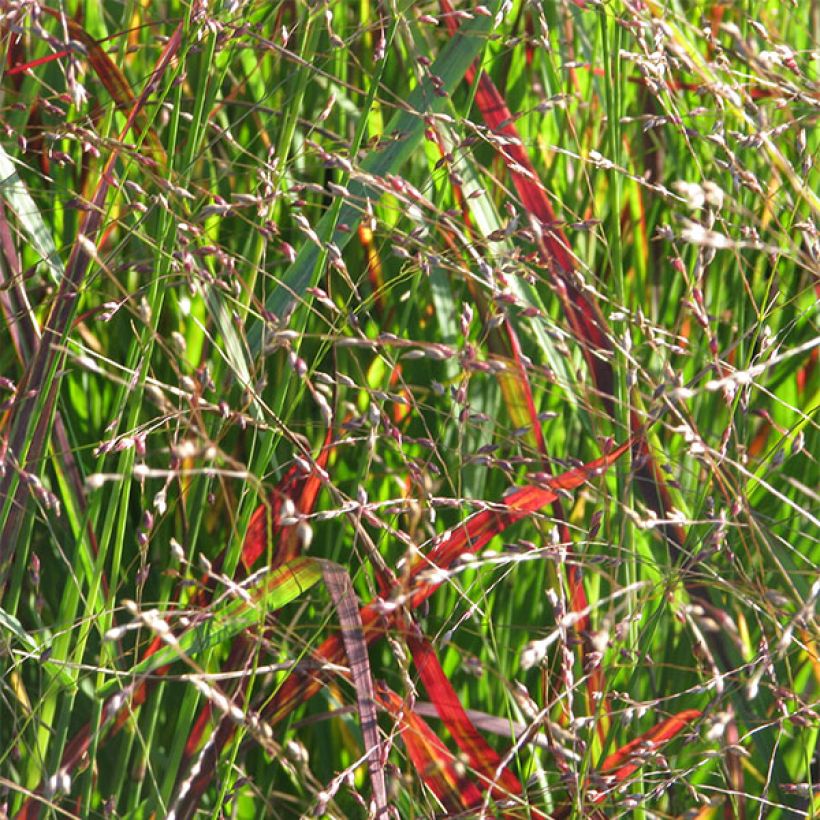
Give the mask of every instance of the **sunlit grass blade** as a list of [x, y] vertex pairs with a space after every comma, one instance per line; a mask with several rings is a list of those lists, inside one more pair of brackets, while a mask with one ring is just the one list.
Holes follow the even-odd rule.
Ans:
[[490, 788], [492, 794], [498, 799], [520, 796], [522, 791], [521, 783], [495, 751], [484, 739], [470, 720], [450, 682], [444, 672], [432, 645], [414, 624], [409, 624], [404, 635], [412, 655], [415, 666], [431, 701], [435, 706], [441, 719], [465, 756], [482, 789]]
[[[93, 261], [91, 247], [101, 227], [105, 204], [112, 181], [111, 173], [120, 153], [120, 147], [113, 147], [93, 197], [92, 206], [87, 213], [61, 280], [57, 300], [44, 329], [43, 339], [31, 364], [25, 384], [25, 397], [13, 408], [9, 429], [9, 449], [20, 468], [40, 461], [50, 429], [53, 410], [53, 399], [60, 382], [56, 372], [62, 355], [58, 349], [68, 330], [76, 308], [77, 297], [86, 274]], [[19, 469], [7, 470], [0, 483], [0, 500], [4, 518], [0, 540], [0, 589], [4, 588], [7, 575], [13, 559], [13, 548], [27, 504], [28, 490], [20, 481]], [[142, 112], [154, 90], [161, 81], [180, 45], [182, 29], [181, 24], [168, 40], [144, 89], [129, 111], [125, 132]]]
[[[321, 241], [330, 242], [343, 251], [363, 217], [361, 206], [352, 203], [380, 199], [381, 191], [359, 179], [370, 177], [382, 178], [397, 173], [423, 139], [424, 129], [424, 115], [441, 110], [445, 104], [444, 97], [453, 91], [484, 44], [492, 20], [486, 17], [478, 17], [465, 26], [444, 47], [430, 68], [431, 73], [440, 78], [441, 84], [436, 88], [428, 78], [408, 96], [405, 110], [398, 113], [388, 125], [383, 139], [385, 147], [374, 150], [365, 157], [348, 187], [351, 195], [342, 205], [338, 214], [328, 214], [317, 225], [315, 230]], [[306, 241], [293, 263], [285, 272], [280, 283], [266, 301], [266, 309], [276, 316], [284, 315], [300, 294], [315, 283], [320, 250], [314, 243]], [[251, 350], [258, 354], [261, 340], [261, 330], [257, 327], [250, 332]], [[329, 236], [331, 226], [338, 223], [345, 225], [345, 230], [336, 229]]]
[[463, 766], [459, 766], [455, 757], [421, 717], [414, 713], [411, 707], [396, 694], [384, 686], [380, 686], [376, 693], [379, 701], [396, 722], [399, 733], [414, 769], [449, 813], [459, 814], [481, 806], [482, 794], [476, 785], [464, 772]]

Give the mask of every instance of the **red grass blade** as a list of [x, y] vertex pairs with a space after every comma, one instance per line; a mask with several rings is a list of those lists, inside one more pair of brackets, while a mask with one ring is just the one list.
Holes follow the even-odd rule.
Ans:
[[[576, 267], [566, 235], [558, 224], [548, 197], [523, 146], [512, 116], [503, 98], [488, 75], [482, 72], [479, 80], [476, 101], [489, 128], [506, 139], [504, 146], [497, 148], [504, 159], [516, 189], [527, 211], [534, 217], [542, 232], [538, 242], [545, 267], [563, 307], [568, 322], [578, 342], [583, 345], [584, 355], [598, 391], [609, 415], [614, 417], [614, 374], [608, 358], [613, 351], [607, 324], [597, 304], [576, 285], [571, 275]], [[650, 508], [661, 512], [664, 519], [669, 521], [672, 502], [664, 480], [644, 440], [636, 440], [634, 454], [636, 487]], [[686, 535], [681, 525], [665, 524], [660, 528], [673, 549], [680, 551], [685, 543]], [[450, 32], [457, 30], [458, 24], [448, 0], [440, 0]], [[630, 414], [632, 431], [639, 429], [640, 421], [633, 410]], [[472, 83], [476, 77], [473, 67], [465, 76]], [[690, 585], [689, 591], [698, 595], [699, 590]]]
[[[145, 109], [135, 109], [135, 99], [130, 84], [120, 69], [111, 59], [97, 40], [93, 37], [78, 23], [60, 10], [41, 5], [40, 10], [66, 24], [70, 38], [79, 41], [85, 47], [87, 54], [87, 61], [120, 110], [137, 112], [130, 123], [138, 137], [145, 133], [157, 161], [164, 166], [166, 159], [164, 148], [156, 133], [150, 125]], [[68, 52], [61, 52], [60, 55], [51, 55], [39, 62], [44, 62]]]
[[406, 749], [414, 768], [450, 814], [457, 814], [471, 809], [482, 804], [482, 793], [464, 773], [464, 769], [458, 765], [455, 757], [421, 717], [415, 714], [399, 696], [384, 686], [380, 686], [376, 693], [379, 701], [396, 722]]
[[280, 522], [283, 505], [286, 499], [290, 500], [299, 514], [308, 515], [312, 512], [322, 483], [321, 475], [325, 468], [331, 451], [332, 430], [328, 430], [322, 449], [307, 475], [296, 464], [292, 466], [269, 496], [268, 503], [262, 504], [256, 509], [251, 519], [243, 544], [241, 561], [246, 570], [250, 570], [256, 562], [267, 550], [268, 544], [272, 542], [274, 551], [270, 565], [276, 567], [298, 556], [302, 552], [298, 526], [282, 526]]
[[18, 63], [9, 67], [6, 72], [9, 76], [24, 72], [68, 55], [72, 52], [68, 50], [63, 50], [23, 63]]
[[598, 769], [599, 775], [607, 775], [612, 778], [614, 783], [622, 783], [643, 764], [641, 759], [635, 757], [636, 753], [654, 751], [666, 744], [684, 729], [701, 716], [701, 711], [694, 709], [688, 709], [678, 713], [658, 724], [623, 746], [604, 760]]
[[[631, 442], [626, 442], [604, 456], [554, 477], [544, 478], [543, 486], [529, 485], [517, 489], [506, 496], [500, 505], [501, 509], [487, 509], [473, 516], [454, 530], [441, 537], [430, 553], [417, 559], [411, 571], [411, 576], [416, 577], [426, 569], [447, 569], [459, 555], [465, 552], [475, 553], [515, 522], [551, 503], [559, 497], [559, 491], [576, 489], [590, 479], [602, 474], [631, 446]], [[419, 581], [411, 595], [411, 607], [416, 608], [442, 584], [443, 580]]]
[[[570, 275], [576, 268], [567, 237], [560, 226], [546, 192], [537, 176], [514, 124], [514, 119], [502, 96], [488, 75], [482, 71], [475, 98], [488, 128], [496, 134], [507, 138], [503, 146], [498, 146], [522, 203], [529, 214], [535, 218], [543, 260], [577, 340], [583, 345], [585, 357], [608, 409], [612, 414], [612, 400], [614, 385], [612, 369], [606, 358], [612, 350], [606, 331], [606, 323], [597, 306], [577, 286]], [[448, 0], [440, 0], [450, 34], [457, 32], [458, 24]], [[476, 69], [472, 67], [465, 76], [468, 82], [474, 83]]]
[[[431, 566], [445, 571], [458, 556], [469, 549], [474, 552], [516, 521], [552, 502], [559, 489], [567, 490], [576, 488], [592, 477], [601, 474], [624, 453], [630, 445], [627, 441], [607, 455], [548, 480], [553, 490], [530, 486], [520, 488], [506, 498], [502, 505], [514, 508], [506, 511], [487, 510], [474, 516], [455, 530], [444, 535], [426, 558], [419, 559], [410, 570], [410, 580], [417, 583], [404, 603], [412, 608], [417, 606], [433, 594], [444, 580], [426, 580], [418, 577]], [[318, 692], [322, 685], [322, 673], [315, 673], [311, 676], [295, 674], [288, 677], [265, 708], [264, 715], [269, 722], [275, 723], [287, 716], [300, 704]], [[392, 618], [383, 602], [372, 602], [360, 610], [366, 640], [369, 644], [384, 634]], [[326, 639], [313, 654], [318, 661], [337, 665], [344, 662], [344, 651], [341, 639], [335, 635]]]
[[513, 795], [521, 795], [522, 787], [518, 779], [502, 762], [498, 754], [483, 738], [468, 717], [456, 693], [442, 668], [432, 645], [415, 624], [407, 624], [405, 628], [405, 637], [420, 677], [441, 719], [467, 759], [471, 768], [480, 778], [483, 786], [490, 786], [491, 794], [497, 798], [507, 798]]
[[[470, 276], [466, 280], [468, 288], [485, 324], [489, 349], [494, 354], [513, 361], [514, 368], [501, 370], [497, 376], [505, 404], [514, 427], [527, 428], [527, 440], [541, 454], [545, 470], [549, 471], [548, 455], [517, 333], [509, 316], [505, 317], [501, 326], [497, 327], [489, 321], [490, 315], [486, 301]], [[571, 562], [566, 567], [570, 610], [580, 614], [573, 628], [582, 640], [580, 650], [585, 669], [587, 657], [594, 651], [589, 639], [588, 601], [583, 583], [583, 572], [578, 564]], [[597, 667], [589, 671], [589, 684], [586, 691], [590, 715], [598, 708], [597, 696], [605, 690], [604, 673]], [[568, 555], [572, 549], [572, 538], [560, 499], [555, 499], [551, 506], [553, 516], [557, 520], [561, 541], [567, 545]], [[470, 210], [460, 186], [455, 182], [451, 182], [456, 200], [461, 205], [465, 225], [470, 233]], [[430, 134], [436, 141], [444, 161], [448, 160], [445, 146], [433, 127]], [[603, 717], [598, 723], [599, 736], [603, 742], [608, 730], [608, 719]], [[457, 243], [444, 226], [439, 227], [452, 248], [458, 253]], [[607, 716], [611, 711], [609, 700], [605, 697], [600, 703], [601, 710]]]

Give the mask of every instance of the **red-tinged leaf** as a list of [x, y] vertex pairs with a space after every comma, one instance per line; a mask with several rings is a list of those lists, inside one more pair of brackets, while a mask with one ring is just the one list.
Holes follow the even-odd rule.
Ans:
[[512, 322], [508, 320], [503, 323], [503, 329], [508, 341], [514, 365], [514, 375], [506, 370], [499, 374], [502, 381], [502, 392], [504, 392], [504, 379], [508, 380], [508, 391], [511, 386], [515, 392], [513, 396], [505, 397], [506, 405], [515, 414], [516, 396], [519, 397], [521, 412], [512, 416], [515, 426], [528, 426], [528, 435], [535, 447], [546, 463], [547, 450], [531, 387], [526, 368], [522, 359], [522, 353], [520, 343]]
[[[443, 537], [428, 555], [418, 559], [410, 574], [416, 577], [426, 569], [446, 570], [456, 558], [465, 552], [475, 553], [509, 526], [528, 514], [556, 501], [559, 497], [557, 491], [575, 489], [591, 478], [601, 474], [622, 455], [631, 445], [627, 442], [606, 455], [587, 464], [544, 481], [547, 488], [533, 486], [523, 487], [504, 498], [505, 510], [484, 510]], [[573, 611], [584, 611], [588, 605], [579, 568], [571, 568], [569, 575]], [[420, 579], [410, 597], [410, 607], [417, 607], [443, 583], [443, 579], [430, 581]], [[590, 713], [596, 710], [595, 693], [604, 691], [605, 683], [601, 669], [593, 669], [590, 674], [588, 692]], [[607, 721], [603, 718], [597, 727], [602, 740], [608, 729]], [[609, 707], [607, 701], [603, 705], [603, 714], [608, 713]], [[589, 624], [585, 617], [583, 625]]]
[[421, 633], [415, 624], [408, 624], [405, 630], [405, 638], [412, 655], [415, 666], [431, 700], [435, 706], [439, 716], [466, 757], [472, 770], [479, 778], [483, 788], [490, 787], [494, 797], [502, 799], [522, 794], [522, 787], [518, 779], [506, 766], [502, 767], [501, 759], [495, 750], [488, 744], [469, 719], [456, 693], [441, 666], [432, 644]]
[[18, 62], [7, 69], [6, 73], [11, 76], [21, 73], [66, 56], [72, 53], [68, 50], [61, 50], [30, 61], [22, 62]]
[[[559, 224], [546, 192], [536, 173], [514, 124], [514, 119], [503, 98], [488, 75], [482, 72], [479, 78], [475, 100], [490, 131], [508, 139], [498, 149], [506, 164], [515, 187], [527, 212], [536, 219], [541, 235], [538, 240], [545, 266], [576, 338], [583, 346], [585, 358], [608, 410], [612, 415], [614, 383], [612, 369], [606, 358], [613, 350], [607, 332], [606, 323], [596, 303], [577, 287], [570, 274], [576, 267], [567, 238]], [[458, 27], [449, 0], [440, 0], [450, 34], [454, 34]], [[468, 82], [473, 83], [475, 79], [475, 68], [471, 67], [465, 76]]]
[[[522, 352], [517, 333], [509, 317], [506, 317], [499, 327], [490, 322], [490, 313], [486, 301], [471, 277], [467, 277], [466, 281], [473, 300], [484, 323], [488, 347], [491, 354], [500, 358], [506, 364], [512, 361], [512, 367], [506, 367], [498, 372], [497, 377], [499, 385], [511, 425], [516, 428], [526, 428], [525, 440], [542, 458], [544, 469], [548, 469], [547, 450], [530, 383], [522, 356]], [[557, 514], [558, 519], [563, 519], [563, 514]]]
[[[506, 360], [512, 360], [514, 367], [501, 370], [497, 376], [507, 411], [514, 427], [527, 428], [526, 440], [541, 454], [545, 470], [550, 471], [546, 447], [519, 341], [513, 323], [507, 316], [499, 328], [489, 321], [490, 316], [485, 299], [471, 276], [466, 279], [467, 286], [484, 322], [490, 351]], [[584, 589], [582, 568], [572, 561], [566, 565], [570, 609], [581, 614], [573, 627], [581, 637], [581, 651], [583, 662], [593, 650], [589, 636], [588, 600]], [[598, 696], [605, 689], [603, 673], [598, 667], [589, 671], [589, 684], [586, 691], [590, 714], [598, 708]], [[571, 553], [572, 539], [560, 499], [556, 498], [551, 505], [552, 514], [558, 523], [561, 540]], [[461, 206], [467, 232], [471, 233], [469, 206], [459, 185], [453, 181], [452, 186], [456, 200]], [[458, 254], [458, 246], [450, 232], [441, 223], [439, 227], [450, 247]], [[608, 731], [608, 720], [603, 716], [598, 723], [598, 732], [602, 742]], [[431, 135], [435, 138], [443, 159], [446, 160], [446, 151], [437, 131], [433, 128]], [[606, 697], [600, 705], [605, 716], [612, 710]]]
[[416, 715], [398, 695], [381, 685], [376, 692], [378, 700], [396, 722], [403, 742], [415, 770], [450, 814], [468, 811], [482, 803], [482, 793], [475, 784], [465, 775], [463, 766], [459, 766], [453, 755], [420, 716]]
[[[31, 61], [25, 61], [22, 48], [22, 37], [18, 35], [13, 35], [12, 45], [7, 54], [7, 63], [8, 67], [5, 73], [9, 76], [13, 76], [55, 60], [60, 59], [73, 53], [77, 54], [77, 49], [66, 49], [60, 50]], [[128, 38], [129, 46], [135, 47], [137, 43], [136, 37], [140, 30], [151, 22], [128, 28]], [[122, 37], [123, 32], [118, 32], [99, 40], [92, 41], [99, 47], [102, 43]], [[54, 16], [55, 10], [43, 7], [41, 10]], [[67, 20], [69, 26], [77, 21]]]
[[274, 551], [270, 566], [276, 567], [298, 556], [302, 550], [298, 527], [294, 525], [282, 526], [281, 521], [282, 507], [286, 499], [291, 500], [298, 515], [307, 515], [312, 513], [322, 482], [322, 472], [325, 468], [331, 451], [332, 430], [328, 430], [321, 451], [306, 476], [297, 464], [291, 467], [269, 496], [268, 503], [262, 504], [256, 509], [252, 517], [243, 543], [242, 562], [246, 570], [250, 570], [259, 558], [266, 553], [269, 541], [272, 537]]
[[[602, 400], [609, 414], [614, 417], [614, 374], [608, 358], [613, 350], [606, 322], [596, 302], [578, 288], [570, 275], [575, 266], [566, 236], [558, 225], [551, 204], [528, 156], [503, 98], [488, 75], [482, 72], [479, 80], [476, 101], [489, 128], [509, 140], [499, 150], [505, 160], [517, 191], [527, 211], [539, 221], [543, 233], [538, 243], [544, 258], [544, 263], [576, 339], [584, 345], [584, 355]], [[636, 440], [636, 487], [651, 510], [660, 507], [664, 520], [669, 520], [672, 502], [663, 477], [644, 441]], [[678, 550], [684, 546], [686, 535], [681, 525], [664, 524], [662, 530], [671, 546]], [[446, 18], [449, 29], [454, 32], [458, 26], [455, 18], [448, 14]], [[631, 414], [632, 431], [639, 429], [640, 422], [633, 410]], [[441, 6], [447, 13], [452, 11], [449, 0], [440, 0]], [[475, 68], [465, 76], [472, 82], [475, 78]]]
[[702, 715], [701, 711], [696, 709], [689, 709], [680, 712], [665, 720], [623, 746], [604, 760], [597, 770], [598, 774], [611, 776], [615, 783], [621, 783], [633, 773], [642, 765], [641, 761], [633, 758], [638, 752], [653, 751], [663, 746]]
[[[723, 800], [705, 806], [699, 810], [696, 814], [692, 815], [685, 815], [692, 820], [715, 820], [722, 815], [726, 817], [727, 802], [725, 798]], [[728, 807], [731, 813], [729, 816], [733, 817], [735, 813], [731, 810], [731, 806]]]
[[[514, 740], [520, 739], [523, 735], [528, 734], [527, 743], [535, 747], [549, 750], [551, 747], [549, 739], [542, 733], [531, 734], [532, 727], [525, 723], [512, 721], [509, 717], [498, 717], [475, 709], [464, 709], [465, 713], [471, 722], [477, 729]], [[439, 718], [438, 710], [433, 703], [422, 701], [416, 701], [414, 705], [414, 711], [423, 717], [430, 718]]]
[[[504, 504], [508, 509], [503, 511], [487, 510], [476, 515], [443, 537], [433, 549], [428, 557], [418, 560], [410, 570], [410, 580], [418, 579], [419, 575], [433, 566], [445, 571], [458, 556], [469, 549], [475, 551], [516, 521], [548, 504], [557, 497], [557, 489], [569, 490], [577, 488], [590, 478], [601, 474], [624, 453], [630, 445], [625, 443], [608, 454], [587, 464], [550, 479], [549, 484], [554, 490], [531, 486], [520, 488], [505, 499]], [[274, 723], [291, 713], [296, 706], [313, 696], [321, 687], [322, 675], [316, 672], [311, 679], [304, 675], [292, 675], [283, 684], [267, 706], [265, 712], [266, 719]], [[372, 603], [362, 608], [361, 614], [366, 642], [370, 643], [385, 633], [388, 622], [383, 606]], [[343, 662], [344, 652], [341, 639], [334, 635], [325, 640], [315, 652], [314, 657], [321, 662], [336, 664]], [[420, 580], [406, 603], [415, 608], [430, 596], [442, 582]]]
[[[326, 656], [322, 654], [322, 646], [315, 654], [319, 659], [339, 665], [347, 661], [350, 669], [349, 676], [356, 688], [361, 727], [368, 753], [368, 764], [378, 816], [383, 816], [388, 808], [376, 713], [376, 700], [366, 645], [373, 640], [365, 625], [370, 626], [377, 617], [375, 610], [365, 607], [360, 610], [347, 572], [340, 566], [324, 560], [303, 558], [321, 569], [322, 576], [336, 608], [341, 626], [341, 638], [337, 635], [322, 645], [329, 644]], [[202, 756], [176, 811], [177, 817], [187, 817], [197, 804], [211, 781], [222, 750], [236, 732], [236, 723], [229, 717], [225, 716], [221, 718], [215, 734], [202, 752]], [[318, 676], [312, 680], [298, 673], [294, 673], [287, 678], [277, 694], [263, 712], [262, 716], [273, 724], [290, 713], [294, 707], [317, 691], [322, 686]], [[284, 697], [279, 696], [283, 691], [287, 693]]]
[[[468, 521], [442, 536], [429, 554], [417, 559], [411, 570], [411, 576], [416, 578], [423, 572], [430, 569], [447, 570], [456, 558], [465, 552], [475, 553], [496, 536], [505, 531], [511, 524], [551, 503], [559, 497], [559, 491], [576, 489], [590, 479], [603, 474], [632, 444], [627, 441], [608, 454], [557, 476], [545, 479], [542, 486], [530, 485], [519, 488], [506, 496], [500, 505], [501, 509], [488, 509], [474, 515]], [[444, 579], [436, 579], [431, 581], [419, 580], [410, 598], [410, 606], [416, 608], [440, 586]]]
[[65, 24], [72, 39], [81, 42], [86, 49], [88, 62], [103, 85], [119, 108], [124, 111], [130, 111], [129, 124], [138, 136], [146, 135], [156, 159], [163, 167], [166, 162], [166, 154], [161, 142], [150, 124], [144, 108], [135, 106], [135, 99], [129, 83], [120, 69], [111, 59], [98, 41], [94, 38], [76, 21], [66, 16], [64, 12], [42, 5], [40, 9]]

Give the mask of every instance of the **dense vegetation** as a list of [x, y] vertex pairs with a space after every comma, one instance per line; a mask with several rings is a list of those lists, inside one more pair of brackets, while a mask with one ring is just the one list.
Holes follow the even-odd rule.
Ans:
[[816, 168], [820, 7], [816, 3], [488, 1], [485, 6], [399, 0], [3, 2], [0, 167], [0, 815], [21, 817], [578, 816], [799, 817], [820, 808], [818, 749], [817, 315], [820, 201]]

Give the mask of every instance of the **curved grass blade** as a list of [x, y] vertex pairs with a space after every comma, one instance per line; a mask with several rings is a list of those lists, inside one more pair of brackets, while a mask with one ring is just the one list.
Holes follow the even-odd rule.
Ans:
[[482, 792], [465, 774], [450, 751], [420, 716], [414, 713], [398, 695], [381, 685], [376, 692], [380, 703], [391, 715], [396, 722], [403, 742], [414, 768], [449, 813], [456, 814], [470, 810], [482, 804]]
[[[415, 608], [431, 596], [445, 580], [444, 573], [458, 556], [466, 551], [475, 552], [514, 523], [553, 501], [561, 490], [571, 490], [580, 486], [587, 480], [602, 473], [631, 446], [627, 441], [607, 455], [548, 480], [552, 489], [530, 486], [519, 488], [505, 498], [497, 510], [486, 510], [475, 515], [462, 525], [440, 537], [428, 556], [418, 559], [410, 569], [408, 583], [412, 585], [404, 600], [405, 605]], [[288, 678], [265, 707], [264, 716], [272, 723], [276, 723], [291, 713], [294, 708], [317, 693], [322, 685], [322, 674], [317, 672], [312, 677], [293, 675]], [[371, 643], [384, 634], [396, 611], [379, 602], [371, 602], [360, 611], [366, 642]], [[337, 665], [344, 662], [344, 649], [340, 638], [334, 635], [326, 639], [314, 652], [314, 657], [321, 662]], [[435, 568], [434, 578], [424, 577], [423, 572]]]
[[[66, 25], [69, 34], [72, 39], [82, 44], [86, 51], [87, 61], [120, 110], [125, 111], [135, 110], [135, 98], [128, 81], [120, 69], [111, 59], [97, 40], [93, 37], [75, 20], [67, 16], [63, 11], [42, 5], [40, 10], [53, 17]], [[164, 167], [167, 159], [163, 145], [150, 123], [144, 107], [138, 107], [131, 124], [138, 138], [145, 136], [150, 144], [154, 160]]]
[[[473, 516], [466, 522], [443, 536], [428, 554], [417, 559], [411, 571], [411, 577], [417, 578], [422, 571], [428, 569], [443, 570], [448, 568], [458, 556], [465, 552], [476, 552], [518, 520], [550, 504], [559, 497], [560, 492], [576, 489], [590, 479], [600, 475], [630, 448], [632, 442], [626, 442], [608, 454], [557, 476], [544, 478], [541, 486], [529, 485], [516, 489], [507, 495], [497, 509], [487, 509]], [[410, 596], [411, 607], [417, 607], [443, 583], [443, 579], [431, 581], [419, 580]]]
[[647, 752], [656, 751], [667, 743], [702, 715], [701, 711], [696, 709], [688, 709], [680, 712], [654, 726], [607, 757], [597, 769], [598, 774], [610, 777], [615, 785], [623, 782], [642, 765], [642, 761], [635, 755], [639, 752]]
[[498, 799], [522, 794], [522, 786], [517, 777], [503, 764], [499, 755], [484, 739], [470, 720], [450, 682], [444, 672], [432, 645], [415, 624], [406, 624], [404, 636], [412, 655], [414, 663], [431, 701], [435, 706], [439, 716], [466, 757], [471, 768], [480, 779], [482, 786], [489, 786], [491, 794]]

